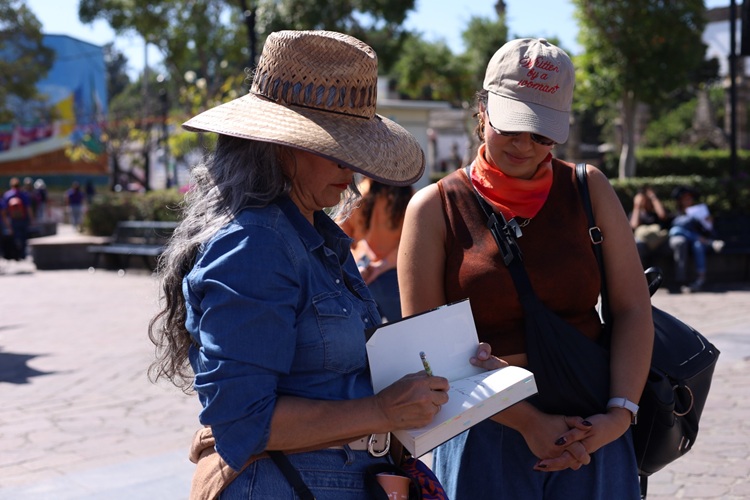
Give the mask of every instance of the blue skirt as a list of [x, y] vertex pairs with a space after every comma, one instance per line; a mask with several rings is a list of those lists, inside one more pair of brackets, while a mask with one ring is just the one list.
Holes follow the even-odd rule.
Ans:
[[591, 457], [591, 462], [576, 471], [569, 469], [557, 472], [540, 472], [533, 469], [538, 460], [531, 452], [521, 434], [514, 430], [490, 420], [486, 420], [437, 448], [433, 455], [433, 468], [451, 500], [564, 500], [638, 500], [640, 496], [637, 467], [630, 430], [617, 440], [597, 450]]

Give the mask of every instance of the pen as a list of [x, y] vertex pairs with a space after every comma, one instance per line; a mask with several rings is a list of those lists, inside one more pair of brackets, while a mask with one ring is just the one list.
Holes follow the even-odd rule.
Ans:
[[432, 376], [433, 374], [430, 366], [423, 351], [419, 353], [424, 369], [428, 376]]

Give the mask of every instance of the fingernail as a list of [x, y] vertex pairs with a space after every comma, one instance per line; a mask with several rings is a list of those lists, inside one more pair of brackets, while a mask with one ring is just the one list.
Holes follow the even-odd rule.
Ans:
[[555, 443], [555, 445], [560, 446], [565, 444], [566, 443], [566, 439], [564, 437], [560, 437]]
[[582, 425], [590, 427], [592, 426], [592, 423], [586, 420], [583, 420], [582, 423]]
[[547, 465], [545, 464], [538, 464], [540, 463], [536, 464], [536, 467], [539, 468], [543, 469], [547, 468]]

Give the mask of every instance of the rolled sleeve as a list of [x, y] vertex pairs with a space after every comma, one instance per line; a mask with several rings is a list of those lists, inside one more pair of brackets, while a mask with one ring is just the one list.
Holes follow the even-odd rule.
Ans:
[[200, 345], [192, 351], [191, 360], [196, 375], [194, 385], [204, 407], [199, 418], [202, 424], [211, 426], [216, 440], [216, 449], [232, 468], [239, 469], [251, 455], [262, 452], [268, 440], [271, 420], [274, 411], [279, 377], [289, 373], [294, 356], [296, 340], [295, 314], [300, 296], [300, 287], [294, 259], [289, 247], [276, 231], [265, 227], [235, 225], [221, 232], [206, 248], [185, 282], [185, 292], [188, 305], [187, 326]]

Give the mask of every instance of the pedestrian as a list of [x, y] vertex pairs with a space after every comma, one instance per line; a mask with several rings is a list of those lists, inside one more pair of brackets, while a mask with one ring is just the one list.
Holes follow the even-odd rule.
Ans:
[[70, 188], [66, 191], [65, 195], [66, 207], [68, 208], [71, 218], [71, 223], [79, 232], [82, 228], [84, 194], [78, 181], [73, 181]]
[[[33, 218], [32, 200], [26, 191], [22, 189], [20, 180], [16, 177], [12, 177], [9, 183], [10, 189], [4, 193], [2, 201], [5, 215], [5, 235], [12, 235], [16, 253], [13, 257], [14, 260], [24, 260], [27, 255], [27, 246], [28, 234]], [[6, 259], [10, 259], [6, 251]]]
[[198, 465], [193, 485], [194, 495], [205, 477], [217, 479], [230, 498], [295, 498], [294, 489], [266, 452], [279, 449], [318, 499], [361, 499], [367, 495], [363, 472], [370, 465], [388, 462], [389, 458], [366, 450], [381, 451], [384, 432], [427, 425], [446, 400], [447, 379], [412, 373], [374, 396], [367, 366], [364, 330], [381, 322], [377, 309], [350, 253], [350, 240], [332, 219], [355, 204], [355, 171], [388, 184], [409, 185], [422, 175], [425, 157], [415, 139], [399, 125], [376, 114], [377, 58], [371, 47], [348, 35], [324, 31], [281, 31], [268, 36], [248, 95], [208, 110], [184, 123], [188, 130], [219, 133], [213, 157], [193, 169], [184, 217], [167, 248], [160, 266], [163, 307], [150, 326], [150, 335], [159, 353], [151, 375], [167, 377], [180, 387], [195, 390], [203, 407], [199, 420], [205, 427], [192, 448]]
[[96, 194], [96, 190], [94, 184], [91, 179], [88, 179], [85, 184], [86, 202], [88, 206], [91, 206], [94, 200]]
[[38, 203], [38, 208], [36, 212], [38, 222], [44, 222], [47, 218], [47, 211], [48, 193], [45, 181], [39, 177], [34, 183], [34, 189]]
[[[477, 94], [477, 135], [481, 143], [474, 163], [417, 192], [407, 208], [398, 261], [398, 273], [403, 315], [412, 315], [469, 297], [480, 340], [489, 344], [493, 353], [512, 365], [528, 366], [539, 383], [564, 376], [550, 364], [530, 365], [528, 336], [537, 313], [554, 317], [566, 330], [562, 335], [590, 345], [603, 335], [597, 304], [601, 282], [586, 215], [578, 189], [574, 165], [553, 157], [553, 146], [567, 141], [575, 76], [571, 60], [564, 51], [542, 38], [510, 40], [495, 53], [487, 66], [483, 89]], [[539, 400], [573, 400], [576, 394], [551, 394], [547, 390], [480, 423], [434, 450], [434, 469], [452, 500], [496, 499], [639, 499], [639, 482], [630, 428], [649, 369], [653, 332], [648, 290], [626, 214], [605, 175], [590, 164], [586, 168], [592, 204], [601, 233], [612, 318], [609, 397], [597, 402], [597, 413], [539, 409]], [[511, 221], [504, 233], [523, 258], [515, 257], [525, 271], [538, 302], [531, 314], [521, 299], [502, 252], [489, 230], [483, 202], [494, 217]], [[566, 360], [567, 370], [575, 360]]]

